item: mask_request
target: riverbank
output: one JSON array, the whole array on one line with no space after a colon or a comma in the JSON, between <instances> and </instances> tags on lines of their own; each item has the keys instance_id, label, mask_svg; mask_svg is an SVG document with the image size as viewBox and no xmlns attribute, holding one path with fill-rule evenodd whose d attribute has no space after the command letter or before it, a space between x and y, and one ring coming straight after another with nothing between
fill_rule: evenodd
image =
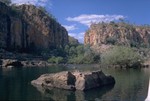
<instances>
[{"instance_id":1,"label":"riverbank","mask_svg":"<svg viewBox=\"0 0 150 101\"><path fill-rule=\"evenodd\" d=\"M77 67L81 67L79 66L83 64L74 64L62 63L58 64L54 63L50 63L48 60L48 57L39 55L28 54L26 53L11 52L1 49L0 50L0 67L6 68L19 67L46 67L54 65L59 65L68 67L76 69L76 65ZM141 67L144 68L148 68L150 65L150 59L145 61L142 64L138 65L141 69ZM111 67L116 68L123 68L118 65L109 65L111 66L106 66L104 67L113 68ZM102 66L98 63L93 64L96 66L94 67L100 67ZM91 64L87 64L87 66L89 65Z\"/></svg>"},{"instance_id":2,"label":"riverbank","mask_svg":"<svg viewBox=\"0 0 150 101\"><path fill-rule=\"evenodd\" d=\"M32 54L25 53L11 52L7 51L3 49L0 49L0 67L6 68L19 67L47 67L55 65L58 65L72 68L76 69L76 67L79 67L83 64L79 64L73 63L74 64L66 63L62 63L56 64L58 63L52 63L48 61L49 57L50 56L44 56ZM96 64L95 62L94 67L99 67L99 64ZM92 64L87 64L86 67L90 66Z\"/></svg>"},{"instance_id":3,"label":"riverbank","mask_svg":"<svg viewBox=\"0 0 150 101\"><path fill-rule=\"evenodd\" d=\"M47 62L47 58L45 57L40 56L31 54L24 53L12 52L11 52L1 49L0 52L0 66L4 68L17 67L44 67L54 65L54 64Z\"/></svg>"}]
</instances>

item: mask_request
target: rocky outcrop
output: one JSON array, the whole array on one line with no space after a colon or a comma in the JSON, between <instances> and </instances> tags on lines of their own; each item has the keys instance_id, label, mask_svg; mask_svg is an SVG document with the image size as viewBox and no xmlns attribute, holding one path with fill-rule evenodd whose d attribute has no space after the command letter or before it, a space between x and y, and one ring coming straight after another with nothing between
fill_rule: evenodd
<instances>
[{"instance_id":1,"label":"rocky outcrop","mask_svg":"<svg viewBox=\"0 0 150 101\"><path fill-rule=\"evenodd\" d=\"M128 24L123 22L113 23L115 22L112 22L108 23L104 23L92 24L85 34L84 39L84 44L86 45L88 44L92 46L100 46L104 44L105 45L122 45L134 47L149 47L150 45L150 26L139 26Z\"/></svg>"},{"instance_id":2,"label":"rocky outcrop","mask_svg":"<svg viewBox=\"0 0 150 101\"><path fill-rule=\"evenodd\" d=\"M78 45L79 44L78 40L73 37L69 36L69 44L74 45Z\"/></svg>"},{"instance_id":3,"label":"rocky outcrop","mask_svg":"<svg viewBox=\"0 0 150 101\"><path fill-rule=\"evenodd\" d=\"M19 67L22 67L23 65L20 61L16 60L8 59L4 59L0 60L2 61L2 67L5 68Z\"/></svg>"},{"instance_id":4,"label":"rocky outcrop","mask_svg":"<svg viewBox=\"0 0 150 101\"><path fill-rule=\"evenodd\" d=\"M22 63L23 67L46 67L54 65L55 64L52 64L46 61L40 60L28 60L24 61L19 61Z\"/></svg>"},{"instance_id":5,"label":"rocky outcrop","mask_svg":"<svg viewBox=\"0 0 150 101\"><path fill-rule=\"evenodd\" d=\"M26 67L42 67L55 66L55 64L52 64L46 61L40 60L25 60L23 61L15 59L1 59L0 62L0 67L5 68L11 68ZM63 66L62 64L61 66Z\"/></svg>"},{"instance_id":6,"label":"rocky outcrop","mask_svg":"<svg viewBox=\"0 0 150 101\"><path fill-rule=\"evenodd\" d=\"M43 12L43 11L36 7L32 5L25 5L15 6L9 7L11 6L6 6L5 4L0 2L0 44L0 48L15 50L20 50L24 51L26 50L33 51L36 49L42 49L40 50L46 49L50 49L53 47L62 47L67 44L68 44L68 34L65 28L60 25L57 21Z\"/></svg>"},{"instance_id":7,"label":"rocky outcrop","mask_svg":"<svg viewBox=\"0 0 150 101\"><path fill-rule=\"evenodd\" d=\"M31 83L33 83L31 84L37 87L51 88L55 87L53 88L58 88L70 90L86 90L94 88L99 87L106 85L114 84L115 82L114 78L111 76L106 76L102 71L88 72L71 72L66 71L62 72L54 74L47 74L41 75L37 80L33 80Z\"/></svg>"}]
</instances>

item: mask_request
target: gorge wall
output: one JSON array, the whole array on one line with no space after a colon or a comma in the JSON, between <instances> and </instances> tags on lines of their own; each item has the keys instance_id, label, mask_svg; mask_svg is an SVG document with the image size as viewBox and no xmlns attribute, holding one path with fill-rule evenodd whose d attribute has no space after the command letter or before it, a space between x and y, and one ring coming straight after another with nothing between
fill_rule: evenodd
<instances>
[{"instance_id":1,"label":"gorge wall","mask_svg":"<svg viewBox=\"0 0 150 101\"><path fill-rule=\"evenodd\" d=\"M28 5L12 6L8 6L3 3L0 2L0 48L6 49L9 50L19 50L24 51L28 50L29 51L33 51L38 49L41 50L46 49L50 49L53 47L57 47L59 48L64 46L67 44L68 44L69 39L68 38L68 33L65 28L60 25L57 21L49 16L41 10L38 8L32 5Z\"/></svg>"},{"instance_id":2,"label":"gorge wall","mask_svg":"<svg viewBox=\"0 0 150 101\"><path fill-rule=\"evenodd\" d=\"M150 26L146 25L148 26L138 26L130 24L123 22L114 23L116 22L111 22L109 23L104 23L92 24L88 30L86 32L84 38L84 43L85 45L96 46L98 47L104 45L122 45L134 47L149 47L150 45Z\"/></svg>"}]
</instances>

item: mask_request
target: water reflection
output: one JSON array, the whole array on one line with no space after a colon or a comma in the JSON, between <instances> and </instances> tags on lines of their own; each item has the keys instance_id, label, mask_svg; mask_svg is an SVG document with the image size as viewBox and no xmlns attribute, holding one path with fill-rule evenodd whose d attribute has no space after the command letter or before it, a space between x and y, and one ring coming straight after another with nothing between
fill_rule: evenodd
<instances>
[{"instance_id":1,"label":"water reflection","mask_svg":"<svg viewBox=\"0 0 150 101\"><path fill-rule=\"evenodd\" d=\"M108 93L109 92L113 89L114 85L110 85L112 86L106 86L99 88L93 89L86 91L78 91L80 90L75 91L71 91L65 90L54 88L44 88L40 86L38 86L36 87L38 91L40 91L42 95L55 101L83 101L87 100L89 101L100 100L103 95Z\"/></svg>"},{"instance_id":2,"label":"water reflection","mask_svg":"<svg viewBox=\"0 0 150 101\"><path fill-rule=\"evenodd\" d=\"M86 100L89 101L93 100L108 101L144 101L147 96L148 89L148 85L150 73L150 71L148 68L135 70L137 69L122 70L112 69L102 69L104 73L109 74L110 74L115 77L116 83L113 87L109 87L109 86L101 88L95 89L89 90L91 91L81 92L78 91L74 92L57 89L48 89L50 90L42 89L38 89L38 90L33 86L31 85L31 81L38 78L41 75L45 73L53 73L68 70L73 70L70 68L68 68L60 66L52 66L54 67L36 68L22 68L12 69L0 69L0 100L47 100L54 101L52 100L58 101L62 100L63 101L82 101ZM77 67L78 66L74 66L78 68L82 71L89 71L99 69L101 68L96 68L96 66L86 65L85 65Z\"/></svg>"},{"instance_id":3,"label":"water reflection","mask_svg":"<svg viewBox=\"0 0 150 101\"><path fill-rule=\"evenodd\" d=\"M122 70L116 70L110 69L112 70L106 70L105 72L112 74L115 78L116 79L116 83L114 89L110 93L105 95L105 96L102 97L104 98L105 100L107 96L111 96L108 98L113 99L119 101L144 101L145 97L146 98L148 86L149 76L149 72L147 70L143 69L139 69L135 70L136 69Z\"/></svg>"}]
</instances>

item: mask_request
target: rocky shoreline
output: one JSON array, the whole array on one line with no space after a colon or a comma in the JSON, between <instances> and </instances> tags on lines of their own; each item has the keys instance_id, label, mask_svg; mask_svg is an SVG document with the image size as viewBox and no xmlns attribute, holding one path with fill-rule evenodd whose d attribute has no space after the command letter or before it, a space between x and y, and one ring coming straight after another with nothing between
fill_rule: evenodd
<instances>
[{"instance_id":1,"label":"rocky shoreline","mask_svg":"<svg viewBox=\"0 0 150 101\"><path fill-rule=\"evenodd\" d=\"M14 59L1 59L0 62L0 66L3 68L16 68L20 67L18 68L23 67L43 67L52 66L53 64L46 62L48 61L40 60L31 60L21 61Z\"/></svg>"},{"instance_id":2,"label":"rocky shoreline","mask_svg":"<svg viewBox=\"0 0 150 101\"><path fill-rule=\"evenodd\" d=\"M5 68L16 68L20 67L18 68L23 67L46 67L54 65L58 65L58 64L49 63L47 60L48 60L48 57L44 56L40 56L31 54L23 53L11 52L5 51L7 50L0 49L0 67ZM145 60L142 64L141 63L139 68L149 68L150 64L150 59L146 61ZM122 68L118 65L111 65L107 67L114 68ZM67 64L59 64L59 65L68 66L70 67L70 65L66 63ZM101 67L101 66L99 63L98 65Z\"/></svg>"},{"instance_id":3,"label":"rocky shoreline","mask_svg":"<svg viewBox=\"0 0 150 101\"><path fill-rule=\"evenodd\" d=\"M16 67L14 68L21 67L44 67L53 65L52 63L48 63L46 58L48 57L44 57L30 54L25 53L9 52L5 50L1 49L0 50L0 67L5 68L11 68Z\"/></svg>"}]
</instances>

